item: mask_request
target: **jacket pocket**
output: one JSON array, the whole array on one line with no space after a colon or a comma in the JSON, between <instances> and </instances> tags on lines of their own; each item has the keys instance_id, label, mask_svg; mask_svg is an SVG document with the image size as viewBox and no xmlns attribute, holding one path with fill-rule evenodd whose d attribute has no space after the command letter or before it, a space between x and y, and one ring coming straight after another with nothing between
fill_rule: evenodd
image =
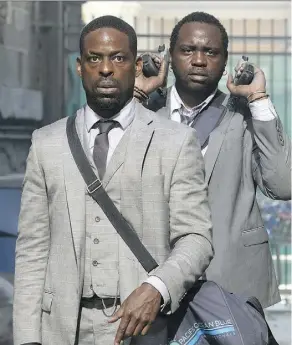
<instances>
[{"instance_id":1,"label":"jacket pocket","mask_svg":"<svg viewBox=\"0 0 292 345\"><path fill-rule=\"evenodd\" d=\"M267 243L268 243L268 235L263 225L252 229L242 231L242 238L244 246L250 246L258 244Z\"/></svg>"},{"instance_id":2,"label":"jacket pocket","mask_svg":"<svg viewBox=\"0 0 292 345\"><path fill-rule=\"evenodd\" d=\"M49 313L51 312L51 308L54 296L51 292L46 291L43 293L42 306L42 310Z\"/></svg>"}]
</instances>

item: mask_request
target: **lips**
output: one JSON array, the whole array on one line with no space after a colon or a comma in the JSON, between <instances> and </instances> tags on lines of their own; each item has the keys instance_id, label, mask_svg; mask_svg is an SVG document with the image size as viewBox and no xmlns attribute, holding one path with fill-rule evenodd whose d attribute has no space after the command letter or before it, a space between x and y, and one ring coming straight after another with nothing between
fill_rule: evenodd
<instances>
[{"instance_id":1,"label":"lips","mask_svg":"<svg viewBox=\"0 0 292 345\"><path fill-rule=\"evenodd\" d=\"M100 83L95 86L98 88L115 88L117 87L116 83Z\"/></svg>"},{"instance_id":2,"label":"lips","mask_svg":"<svg viewBox=\"0 0 292 345\"><path fill-rule=\"evenodd\" d=\"M206 74L200 73L191 73L190 72L189 77L192 81L202 82L204 81L209 77Z\"/></svg>"},{"instance_id":3,"label":"lips","mask_svg":"<svg viewBox=\"0 0 292 345\"><path fill-rule=\"evenodd\" d=\"M115 87L99 87L95 88L99 91L102 91L102 93L111 93L116 91L118 89Z\"/></svg>"},{"instance_id":4,"label":"lips","mask_svg":"<svg viewBox=\"0 0 292 345\"><path fill-rule=\"evenodd\" d=\"M118 89L117 87L117 83L116 83L112 81L108 81L104 80L106 81L100 81L96 86L96 91L100 94L104 95L108 95L115 94L116 93Z\"/></svg>"},{"instance_id":5,"label":"lips","mask_svg":"<svg viewBox=\"0 0 292 345\"><path fill-rule=\"evenodd\" d=\"M204 69L194 69L189 71L189 75L194 75L203 76L207 77L208 75Z\"/></svg>"},{"instance_id":6,"label":"lips","mask_svg":"<svg viewBox=\"0 0 292 345\"><path fill-rule=\"evenodd\" d=\"M117 81L113 79L102 78L98 80L97 79L95 86L96 89L117 89L118 87L118 83Z\"/></svg>"}]
</instances>

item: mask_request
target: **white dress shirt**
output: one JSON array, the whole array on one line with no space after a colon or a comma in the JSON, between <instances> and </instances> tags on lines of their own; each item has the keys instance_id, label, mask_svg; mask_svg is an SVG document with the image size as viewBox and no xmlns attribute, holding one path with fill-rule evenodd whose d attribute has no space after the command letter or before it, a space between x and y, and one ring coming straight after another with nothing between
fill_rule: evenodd
<instances>
[{"instance_id":1,"label":"white dress shirt","mask_svg":"<svg viewBox=\"0 0 292 345\"><path fill-rule=\"evenodd\" d=\"M135 115L135 105L137 101L134 97L120 112L110 119L119 122L120 126L114 128L110 131L108 135L109 143L109 149L107 159L107 166L115 150L123 136L125 132L133 122ZM85 115L85 124L89 148L92 155L93 154L94 144L96 136L100 133L99 128L93 128L94 125L103 118L97 114L86 104ZM163 298L164 304L163 306L170 302L170 296L167 288L160 278L154 276L150 276L145 282L150 284L158 290Z\"/></svg>"},{"instance_id":2,"label":"white dress shirt","mask_svg":"<svg viewBox=\"0 0 292 345\"><path fill-rule=\"evenodd\" d=\"M173 85L171 91L170 98L171 118L172 120L180 123L181 121L179 110L182 106L184 109L184 115L188 116L192 116L194 118L209 104L214 97L217 91L217 89L205 100L200 104L191 109L185 106L178 93L176 89L175 85ZM276 118L277 114L273 105L269 97L261 100L255 101L249 104L249 106L253 119L261 121L270 121ZM206 146L202 151L203 156L206 153L208 146Z\"/></svg>"}]
</instances>

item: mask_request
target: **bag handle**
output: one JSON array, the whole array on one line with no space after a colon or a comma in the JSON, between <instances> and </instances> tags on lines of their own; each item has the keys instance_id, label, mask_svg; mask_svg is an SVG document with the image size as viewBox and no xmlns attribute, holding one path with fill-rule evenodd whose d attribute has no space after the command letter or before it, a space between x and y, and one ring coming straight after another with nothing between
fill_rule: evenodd
<instances>
[{"instance_id":1,"label":"bag handle","mask_svg":"<svg viewBox=\"0 0 292 345\"><path fill-rule=\"evenodd\" d=\"M75 125L76 114L73 116L68 117L66 128L66 132L69 145L73 158L87 186L87 190L90 196L96 201L118 233L133 253L145 270L149 273L159 265L142 243L136 233L121 214L112 201L103 187L102 183L98 178L92 169L81 144Z\"/></svg>"}]
</instances>

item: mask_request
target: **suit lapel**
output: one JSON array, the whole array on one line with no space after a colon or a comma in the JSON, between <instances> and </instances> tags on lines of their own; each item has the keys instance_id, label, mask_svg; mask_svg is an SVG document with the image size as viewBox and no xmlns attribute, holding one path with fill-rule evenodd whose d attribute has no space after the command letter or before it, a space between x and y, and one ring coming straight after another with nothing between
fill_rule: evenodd
<instances>
[{"instance_id":1,"label":"suit lapel","mask_svg":"<svg viewBox=\"0 0 292 345\"><path fill-rule=\"evenodd\" d=\"M66 135L64 137L63 166L66 195L71 226L71 230L75 252L75 257L79 279L79 292L81 291L83 283L82 280L83 274L85 242L85 194L86 188L85 183L78 169L72 156ZM82 144L83 142L84 110L80 109L77 114L76 121L76 128Z\"/></svg>"},{"instance_id":2,"label":"suit lapel","mask_svg":"<svg viewBox=\"0 0 292 345\"><path fill-rule=\"evenodd\" d=\"M166 118L171 119L171 87L167 89L167 94L165 106L161 108L157 111L158 115Z\"/></svg>"},{"instance_id":3,"label":"suit lapel","mask_svg":"<svg viewBox=\"0 0 292 345\"><path fill-rule=\"evenodd\" d=\"M222 145L224 139L231 120L234 113L234 111L230 110L226 104L229 98L228 96L223 102L221 106L222 112L226 112L225 113L222 120L220 124L216 129L212 131L209 137L208 147L206 153L204 157L205 162L206 180L208 184L212 174L212 173ZM171 91L170 93L171 88L169 88L167 94L166 107L160 109L158 112L159 115L171 119Z\"/></svg>"},{"instance_id":4,"label":"suit lapel","mask_svg":"<svg viewBox=\"0 0 292 345\"><path fill-rule=\"evenodd\" d=\"M107 167L106 170L103 180L103 185L105 189L106 187L114 175L124 162L129 138L131 131L129 127L124 134L117 147L116 147Z\"/></svg>"},{"instance_id":5,"label":"suit lapel","mask_svg":"<svg viewBox=\"0 0 292 345\"><path fill-rule=\"evenodd\" d=\"M135 110L135 118L130 131L123 169L126 173L121 174L121 210L126 219L131 219L133 210L136 208L142 210L142 177L143 163L154 132L154 130L151 124L153 120L152 112L148 111L144 107L137 103ZM136 224L135 229L142 228L140 224Z\"/></svg>"},{"instance_id":6,"label":"suit lapel","mask_svg":"<svg viewBox=\"0 0 292 345\"><path fill-rule=\"evenodd\" d=\"M228 110L227 106L221 105L222 109L225 113L221 122L219 126L212 131L209 137L208 147L206 153L204 157L205 163L206 178L206 182L209 183L212 173L223 143L228 128L234 112Z\"/></svg>"},{"instance_id":7,"label":"suit lapel","mask_svg":"<svg viewBox=\"0 0 292 345\"><path fill-rule=\"evenodd\" d=\"M127 149L127 153L125 163L125 167L128 167L135 171L134 174L141 177L143 165L143 163L151 137L152 137L154 130L151 124L153 120L152 112L148 111L142 106L138 102L135 105L135 117L132 126Z\"/></svg>"}]
</instances>

